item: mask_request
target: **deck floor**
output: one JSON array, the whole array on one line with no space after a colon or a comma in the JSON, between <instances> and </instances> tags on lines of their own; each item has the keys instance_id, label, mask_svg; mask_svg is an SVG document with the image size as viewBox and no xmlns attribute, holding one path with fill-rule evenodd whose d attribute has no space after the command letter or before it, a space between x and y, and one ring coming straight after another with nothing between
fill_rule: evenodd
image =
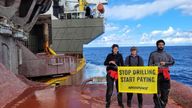
<instances>
[{"instance_id":1,"label":"deck floor","mask_svg":"<svg viewBox=\"0 0 192 108\"><path fill-rule=\"evenodd\" d=\"M27 94L22 96L24 96L22 100L18 101L19 102L11 103L13 104L8 106L11 108L105 108L105 94L106 86L104 85L87 85L85 89L82 91L80 87L81 86L62 86L58 87L48 88L42 90L38 90L34 92L30 95L26 96L27 95ZM143 100L144 98L144 107L142 108L154 108L152 97L152 95L144 95ZM169 102L166 108L183 108L181 107L171 99L169 99ZM116 96L114 95L113 94L111 108L119 108L117 104ZM132 102L133 106L132 108L137 108L137 99L135 94ZM125 108L127 108L126 103L126 95L125 93L123 97Z\"/></svg>"}]
</instances>

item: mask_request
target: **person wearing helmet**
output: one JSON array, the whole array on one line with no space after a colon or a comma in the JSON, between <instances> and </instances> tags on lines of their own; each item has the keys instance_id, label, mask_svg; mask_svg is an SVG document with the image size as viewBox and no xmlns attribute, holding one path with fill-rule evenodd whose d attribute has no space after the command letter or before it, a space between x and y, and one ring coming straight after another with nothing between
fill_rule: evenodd
<instances>
[{"instance_id":1,"label":"person wearing helmet","mask_svg":"<svg viewBox=\"0 0 192 108\"><path fill-rule=\"evenodd\" d=\"M104 60L104 64L107 68L106 67L107 73L106 77L107 83L106 98L106 108L109 108L110 107L111 97L113 93L114 82L115 82L116 88L118 93L117 94L118 105L122 108L124 108L124 106L122 102L122 93L119 93L118 90L117 69L118 66L123 66L124 64L124 63L123 59L122 54L120 54L118 50L119 48L120 47L116 44L113 44L112 47L112 53L108 54L108 57L107 55L105 62Z\"/></svg>"},{"instance_id":2,"label":"person wearing helmet","mask_svg":"<svg viewBox=\"0 0 192 108\"><path fill-rule=\"evenodd\" d=\"M138 52L137 47L131 47L130 50L131 54L130 55L126 57L125 64L127 66L144 66L144 62L141 56L140 56L136 53ZM127 106L130 108L131 107L131 103L133 95L133 93L127 93ZM143 101L142 94L137 94L138 100L138 108L142 108L143 104Z\"/></svg>"},{"instance_id":3,"label":"person wearing helmet","mask_svg":"<svg viewBox=\"0 0 192 108\"><path fill-rule=\"evenodd\" d=\"M149 57L148 65L151 66L158 66L158 94L154 94L153 99L154 100L155 108L165 108L168 101L168 97L170 89L170 72L169 67L173 65L174 65L175 62L172 56L166 52L164 50L165 44L164 40L158 40L156 43L157 50L151 53Z\"/></svg>"}]
</instances>

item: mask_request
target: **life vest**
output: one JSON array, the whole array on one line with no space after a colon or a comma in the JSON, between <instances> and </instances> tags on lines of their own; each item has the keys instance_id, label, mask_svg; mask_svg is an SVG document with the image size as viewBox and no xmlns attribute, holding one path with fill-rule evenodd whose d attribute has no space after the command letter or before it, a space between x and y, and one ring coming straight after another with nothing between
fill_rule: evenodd
<instances>
[{"instance_id":1,"label":"life vest","mask_svg":"<svg viewBox=\"0 0 192 108\"><path fill-rule=\"evenodd\" d=\"M118 75L117 71L111 70L106 71L108 72L109 76L115 79L116 81L118 79Z\"/></svg>"},{"instance_id":2,"label":"life vest","mask_svg":"<svg viewBox=\"0 0 192 108\"><path fill-rule=\"evenodd\" d=\"M162 73L165 79L170 80L170 77L169 68L158 68L158 73Z\"/></svg>"}]
</instances>

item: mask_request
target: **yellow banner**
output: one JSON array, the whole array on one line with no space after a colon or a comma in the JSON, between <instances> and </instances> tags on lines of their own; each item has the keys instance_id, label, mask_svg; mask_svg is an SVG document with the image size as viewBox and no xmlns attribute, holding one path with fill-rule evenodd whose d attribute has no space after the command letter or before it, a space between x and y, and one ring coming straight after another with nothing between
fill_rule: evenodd
<instances>
[{"instance_id":1,"label":"yellow banner","mask_svg":"<svg viewBox=\"0 0 192 108\"><path fill-rule=\"evenodd\" d=\"M157 92L157 81L158 71L158 67L154 66L134 66L136 67L128 66L121 66L119 67L118 68L118 82L119 92L135 93L152 94L156 94Z\"/></svg>"}]
</instances>

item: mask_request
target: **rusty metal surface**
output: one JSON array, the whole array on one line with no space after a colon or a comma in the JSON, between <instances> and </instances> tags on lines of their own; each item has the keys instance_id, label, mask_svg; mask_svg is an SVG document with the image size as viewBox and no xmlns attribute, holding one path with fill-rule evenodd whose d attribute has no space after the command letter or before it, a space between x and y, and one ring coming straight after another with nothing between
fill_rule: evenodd
<instances>
[{"instance_id":1,"label":"rusty metal surface","mask_svg":"<svg viewBox=\"0 0 192 108\"><path fill-rule=\"evenodd\" d=\"M104 85L88 85L86 90L85 90L82 92L80 88L80 86L63 86L54 88L50 88L42 90L35 91L32 95L21 101L16 102L11 105L12 108L104 108L105 106L105 94L106 86ZM152 97L152 95L144 95L144 107L142 108L152 108L154 107ZM171 99L169 99L169 102L166 108L183 108L181 107ZM111 108L118 108L116 97L114 95L112 102ZM133 108L137 108L137 99L135 95L134 94L133 104ZM124 103L125 106L126 104L126 94L124 94L124 99L123 97Z\"/></svg>"},{"instance_id":2,"label":"rusty metal surface","mask_svg":"<svg viewBox=\"0 0 192 108\"><path fill-rule=\"evenodd\" d=\"M27 85L18 78L15 75L15 74L9 71L0 63L0 108L4 107L5 105L13 100L18 96L24 92L29 86Z\"/></svg>"},{"instance_id":3,"label":"rusty metal surface","mask_svg":"<svg viewBox=\"0 0 192 108\"><path fill-rule=\"evenodd\" d=\"M22 58L23 62L19 67L19 74L23 75L27 77L33 77L44 76L60 74L69 73L76 71L78 63L79 63L79 59L77 57L73 56L58 55L56 56L49 56L44 53L40 53L36 55L35 55L28 49L24 46L25 45L20 44L20 48L22 49Z\"/></svg>"},{"instance_id":4,"label":"rusty metal surface","mask_svg":"<svg viewBox=\"0 0 192 108\"><path fill-rule=\"evenodd\" d=\"M53 56L47 57L47 55L42 57L38 56L37 59L32 59L23 61L23 63L20 68L21 68L20 74L21 74L27 77L34 77L43 76L54 75L68 73L75 72L77 68L78 59L72 56Z\"/></svg>"},{"instance_id":5,"label":"rusty metal surface","mask_svg":"<svg viewBox=\"0 0 192 108\"><path fill-rule=\"evenodd\" d=\"M192 106L192 87L185 85L181 83L175 82L177 81L172 81L171 84L171 90L170 95L176 102L180 104L186 108L191 108Z\"/></svg>"}]
</instances>

